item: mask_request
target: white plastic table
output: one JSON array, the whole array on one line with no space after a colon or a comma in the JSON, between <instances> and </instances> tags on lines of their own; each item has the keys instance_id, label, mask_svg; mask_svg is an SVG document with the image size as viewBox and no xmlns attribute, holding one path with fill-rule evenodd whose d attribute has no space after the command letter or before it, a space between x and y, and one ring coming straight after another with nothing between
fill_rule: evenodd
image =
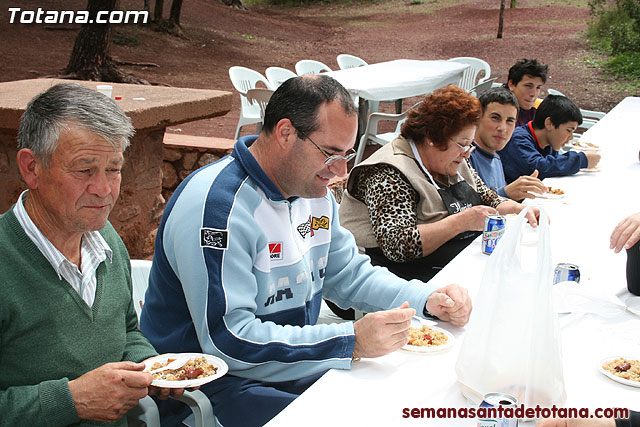
<instances>
[{"instance_id":1,"label":"white plastic table","mask_svg":"<svg viewBox=\"0 0 640 427\"><path fill-rule=\"evenodd\" d=\"M418 60L401 59L342 70L333 71L325 74L339 81L354 97L359 97L360 101L359 112L359 130L358 139L366 124L368 109L368 101L383 101L393 99L399 99L428 94L441 87L451 84L456 84L460 79L464 71L470 65L444 60Z\"/></svg>"},{"instance_id":2,"label":"white plastic table","mask_svg":"<svg viewBox=\"0 0 640 427\"><path fill-rule=\"evenodd\" d=\"M629 97L616 106L606 117L584 134L583 140L600 146L602 155L600 172L591 173L581 172L573 176L544 180L547 185L565 190L565 198L556 200L536 199L533 203L545 208L551 217L552 254L554 262L571 262L579 265L583 284L597 287L607 298L624 300L632 295L626 291L625 267L626 255L609 250L609 237L616 224L628 214L640 211L640 163L638 159L640 144L636 123L640 115L640 98ZM330 370L288 407L266 425L271 426L402 426L406 425L477 426L475 419L446 419L436 420L403 418L403 408L461 408L474 406L461 395L454 368L465 330L440 322L439 326L451 331L456 338L453 348L440 353L416 354L400 350L380 358L363 360L353 365L351 370ZM567 400L565 407L595 408L624 407L640 411L640 389L616 383L598 372L600 361L609 356L631 356L640 359L640 317L621 310L607 317L591 314L571 314L560 319ZM457 282L468 288L472 297L476 295L488 256L481 253L480 243L477 239L431 280L442 285Z\"/></svg>"}]
</instances>

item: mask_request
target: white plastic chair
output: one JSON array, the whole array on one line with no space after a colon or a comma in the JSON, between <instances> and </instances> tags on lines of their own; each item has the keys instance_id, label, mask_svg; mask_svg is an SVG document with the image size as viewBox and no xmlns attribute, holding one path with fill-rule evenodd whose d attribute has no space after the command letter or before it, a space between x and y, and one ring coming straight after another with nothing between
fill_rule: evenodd
<instances>
[{"instance_id":1,"label":"white plastic chair","mask_svg":"<svg viewBox=\"0 0 640 427\"><path fill-rule=\"evenodd\" d=\"M348 54L341 54L337 56L337 62L340 69L342 70L359 67L361 66L368 65L366 61L356 56Z\"/></svg>"},{"instance_id":2,"label":"white plastic chair","mask_svg":"<svg viewBox=\"0 0 640 427\"><path fill-rule=\"evenodd\" d=\"M245 67L237 66L229 67L229 75L233 85L240 95L241 101L241 108L240 115L235 135L235 139L239 138L243 126L253 124L261 123L261 119L259 107L249 102L246 96L248 90L257 88L258 83L262 83L267 88L271 87L269 81L260 73Z\"/></svg>"},{"instance_id":3,"label":"white plastic chair","mask_svg":"<svg viewBox=\"0 0 640 427\"><path fill-rule=\"evenodd\" d=\"M183 396L177 399L190 407L192 414L184 420L185 424L200 427L218 427L219 425L214 415L210 399L205 394L198 390L192 392L188 391L184 392ZM152 261L145 260L131 259L131 269L134 305L139 319L146 293ZM127 413L127 419L144 421L148 427L160 427L160 418L157 406L151 397L147 396L140 400L138 406Z\"/></svg>"},{"instance_id":4,"label":"white plastic chair","mask_svg":"<svg viewBox=\"0 0 640 427\"><path fill-rule=\"evenodd\" d=\"M578 141L581 137L584 132L595 125L596 123L606 115L606 113L597 111L580 109L583 120L582 124L576 130L570 143L574 141ZM562 93L554 89L548 88L546 92L550 95L567 96Z\"/></svg>"},{"instance_id":5,"label":"white plastic chair","mask_svg":"<svg viewBox=\"0 0 640 427\"><path fill-rule=\"evenodd\" d=\"M370 142L380 145L384 145L390 142L399 135L402 124L406 118L406 112L399 114L391 114L375 112L369 115L365 131L361 137L358 145L357 152L354 162L354 166L360 163L363 158L366 145ZM394 132L389 132L382 134L377 134L379 122L384 120L397 121L398 123Z\"/></svg>"},{"instance_id":6,"label":"white plastic chair","mask_svg":"<svg viewBox=\"0 0 640 427\"><path fill-rule=\"evenodd\" d=\"M457 62L470 65L464 72L463 76L458 83L458 86L468 91L475 87L477 84L481 83L490 78L491 72L490 65L485 61L481 59L472 57L458 57L447 60L450 61ZM484 71L482 78L479 78L480 73Z\"/></svg>"},{"instance_id":7,"label":"white plastic chair","mask_svg":"<svg viewBox=\"0 0 640 427\"><path fill-rule=\"evenodd\" d=\"M318 74L322 72L328 72L332 71L330 67L323 63L319 61L313 60L299 60L295 65L295 69L298 76L309 74Z\"/></svg>"},{"instance_id":8,"label":"white plastic chair","mask_svg":"<svg viewBox=\"0 0 640 427\"><path fill-rule=\"evenodd\" d=\"M257 130L260 131L264 120L265 110L270 98L275 91L270 89L256 88L258 89L251 89L247 92L247 96L248 100L254 104L257 104L260 110L261 120L258 126L261 128Z\"/></svg>"},{"instance_id":9,"label":"white plastic chair","mask_svg":"<svg viewBox=\"0 0 640 427\"><path fill-rule=\"evenodd\" d=\"M155 402L150 396L146 396L138 401L138 405L129 411L126 416L129 425L133 424L133 421L141 421L148 427L161 427L159 411Z\"/></svg>"},{"instance_id":10,"label":"white plastic chair","mask_svg":"<svg viewBox=\"0 0 640 427\"><path fill-rule=\"evenodd\" d=\"M404 112L399 114L375 113L370 114L365 130L359 141L357 152L354 162L354 166L358 164L362 161L366 146L371 140L371 142L382 146L390 142L400 134L402 125L406 120L407 112L419 105L423 101L420 101L409 109ZM393 132L389 132L378 134L378 126L380 121L396 121L397 123L395 130Z\"/></svg>"},{"instance_id":11,"label":"white plastic chair","mask_svg":"<svg viewBox=\"0 0 640 427\"><path fill-rule=\"evenodd\" d=\"M478 84L469 91L470 94L476 97L478 97L484 92L492 88L496 78L491 78L493 79L483 81L483 82Z\"/></svg>"},{"instance_id":12,"label":"white plastic chair","mask_svg":"<svg viewBox=\"0 0 640 427\"><path fill-rule=\"evenodd\" d=\"M265 72L266 77L270 84L271 89L275 90L285 81L293 77L297 77L297 74L290 70L280 67L268 67Z\"/></svg>"},{"instance_id":13,"label":"white plastic chair","mask_svg":"<svg viewBox=\"0 0 640 427\"><path fill-rule=\"evenodd\" d=\"M583 122L584 121L594 122L589 125L589 128L598 121L604 117L605 117L606 113L597 111L580 109L583 118ZM548 94L552 95L567 96L559 91L550 88L546 90ZM581 127L585 127L582 124Z\"/></svg>"}]
</instances>

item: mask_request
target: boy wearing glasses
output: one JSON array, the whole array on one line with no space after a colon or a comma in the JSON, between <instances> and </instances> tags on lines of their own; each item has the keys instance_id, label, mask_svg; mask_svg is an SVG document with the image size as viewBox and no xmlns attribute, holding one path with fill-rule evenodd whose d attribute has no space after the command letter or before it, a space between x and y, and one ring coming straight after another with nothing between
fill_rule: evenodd
<instances>
[{"instance_id":1,"label":"boy wearing glasses","mask_svg":"<svg viewBox=\"0 0 640 427\"><path fill-rule=\"evenodd\" d=\"M328 369L348 369L359 357L378 357L406 345L411 316L430 313L459 326L466 324L472 307L466 291L455 284L438 289L418 281L406 282L385 270L372 267L368 258L358 254L352 235L340 226L337 214L338 206L326 186L332 177L345 175L357 132L357 114L348 91L328 76L306 76L287 80L273 95L265 111L264 125L260 135L240 138L232 154L192 174L178 188L167 205L158 232L150 283L141 319L141 328L159 351L211 353L226 360L230 373L200 389L214 401L215 415L224 427L263 425L297 397ZM323 296L346 308L352 306L372 313L354 323L316 325ZM161 411L168 423L185 417L185 409L174 402L161 403Z\"/></svg>"}]
</instances>

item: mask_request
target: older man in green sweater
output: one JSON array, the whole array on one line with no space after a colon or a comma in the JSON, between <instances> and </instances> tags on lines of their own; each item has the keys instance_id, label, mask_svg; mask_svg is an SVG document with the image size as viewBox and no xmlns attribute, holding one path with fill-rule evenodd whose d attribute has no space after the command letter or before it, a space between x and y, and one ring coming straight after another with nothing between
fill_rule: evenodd
<instances>
[{"instance_id":1,"label":"older man in green sweater","mask_svg":"<svg viewBox=\"0 0 640 427\"><path fill-rule=\"evenodd\" d=\"M57 426L95 424L94 421L126 425L125 413L147 394L152 379L140 362L157 353L137 328L137 319L133 304L129 257L124 245L107 218L118 197L123 154L133 132L131 121L113 101L98 92L74 84L60 84L35 97L29 104L20 122L17 161L20 172L29 189L21 194L15 205L0 217L0 426ZM159 394L166 398L169 390L161 390Z\"/></svg>"}]
</instances>

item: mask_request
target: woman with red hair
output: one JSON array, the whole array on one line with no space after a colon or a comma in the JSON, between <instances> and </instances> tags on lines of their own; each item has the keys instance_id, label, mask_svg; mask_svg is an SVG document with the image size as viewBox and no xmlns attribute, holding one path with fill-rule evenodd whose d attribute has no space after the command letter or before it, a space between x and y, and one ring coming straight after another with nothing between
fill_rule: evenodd
<instances>
[{"instance_id":1,"label":"woman with red hair","mask_svg":"<svg viewBox=\"0 0 640 427\"><path fill-rule=\"evenodd\" d=\"M467 160L474 148L472 144L476 128L482 114L481 104L478 99L455 86L451 85L435 91L409 112L399 137L383 147L351 171L340 211L341 224L353 233L359 246L371 257L372 263L385 266L399 276L408 279L416 278L426 281L430 279L474 239L480 234L488 214L519 213L525 206L501 197L484 184ZM529 222L535 227L539 210L535 208L529 212Z\"/></svg>"}]
</instances>

